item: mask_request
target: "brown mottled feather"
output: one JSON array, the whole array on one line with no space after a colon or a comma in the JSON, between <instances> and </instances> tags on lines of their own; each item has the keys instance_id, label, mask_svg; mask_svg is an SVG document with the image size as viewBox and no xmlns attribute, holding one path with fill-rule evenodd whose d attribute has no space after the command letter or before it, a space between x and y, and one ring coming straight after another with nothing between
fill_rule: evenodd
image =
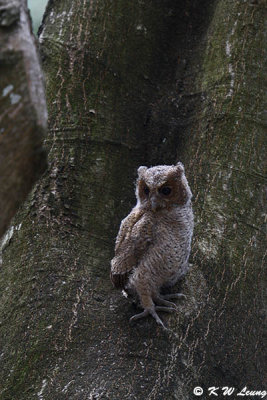
<instances>
[{"instance_id":1,"label":"brown mottled feather","mask_svg":"<svg viewBox=\"0 0 267 400\"><path fill-rule=\"evenodd\" d=\"M144 212L140 212L140 210L133 209L131 213L122 221L118 236L117 236L115 248L115 256L111 263L111 271L110 275L113 285L117 288L125 288L129 276L133 269L138 266L138 261L144 252L145 252L152 240L152 226L144 215Z\"/></svg>"}]
</instances>

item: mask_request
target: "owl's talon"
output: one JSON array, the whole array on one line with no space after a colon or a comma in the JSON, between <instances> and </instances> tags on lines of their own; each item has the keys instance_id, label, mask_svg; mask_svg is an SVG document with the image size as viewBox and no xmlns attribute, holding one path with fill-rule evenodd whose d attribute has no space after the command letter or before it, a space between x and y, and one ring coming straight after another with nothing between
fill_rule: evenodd
<instances>
[{"instance_id":1,"label":"owl's talon","mask_svg":"<svg viewBox=\"0 0 267 400\"><path fill-rule=\"evenodd\" d=\"M155 302L159 305L175 308L175 309L177 308L175 303L168 301L163 297L165 296L160 296L155 299Z\"/></svg>"},{"instance_id":2,"label":"owl's talon","mask_svg":"<svg viewBox=\"0 0 267 400\"><path fill-rule=\"evenodd\" d=\"M156 321L158 325L162 326L162 328L167 329L162 321L156 312L155 309L159 309L157 307L153 307L153 308L146 309L141 313L135 315L130 318L129 322L132 324L132 322L144 317L148 316L150 314ZM166 309L164 311L167 311L167 307L160 307L161 311L163 311L162 309L162 308Z\"/></svg>"},{"instance_id":3,"label":"owl's talon","mask_svg":"<svg viewBox=\"0 0 267 400\"><path fill-rule=\"evenodd\" d=\"M177 311L177 308L175 307L176 308L172 307L160 306L156 306L155 309L156 311L160 311L167 312Z\"/></svg>"},{"instance_id":4,"label":"owl's talon","mask_svg":"<svg viewBox=\"0 0 267 400\"><path fill-rule=\"evenodd\" d=\"M186 295L185 295L181 293L172 293L174 294L169 294L161 295L162 298L166 300L173 299L179 299L183 298L186 299Z\"/></svg>"},{"instance_id":5,"label":"owl's talon","mask_svg":"<svg viewBox=\"0 0 267 400\"><path fill-rule=\"evenodd\" d=\"M136 314L130 318L129 323L130 321L130 325L133 321L140 319L149 315L149 311L147 309L142 312L138 314Z\"/></svg>"}]
</instances>

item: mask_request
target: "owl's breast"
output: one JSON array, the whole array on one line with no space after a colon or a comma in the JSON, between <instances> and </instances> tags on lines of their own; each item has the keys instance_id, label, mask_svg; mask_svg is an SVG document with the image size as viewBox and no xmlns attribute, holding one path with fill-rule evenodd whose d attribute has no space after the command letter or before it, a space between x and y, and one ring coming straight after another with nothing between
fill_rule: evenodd
<instances>
[{"instance_id":1,"label":"owl's breast","mask_svg":"<svg viewBox=\"0 0 267 400\"><path fill-rule=\"evenodd\" d=\"M176 269L183 264L187 262L190 252L193 229L193 217L190 212L190 210L181 210L181 212L174 212L173 214L169 214L157 220L154 227L154 238L155 236L154 248L168 269Z\"/></svg>"}]
</instances>

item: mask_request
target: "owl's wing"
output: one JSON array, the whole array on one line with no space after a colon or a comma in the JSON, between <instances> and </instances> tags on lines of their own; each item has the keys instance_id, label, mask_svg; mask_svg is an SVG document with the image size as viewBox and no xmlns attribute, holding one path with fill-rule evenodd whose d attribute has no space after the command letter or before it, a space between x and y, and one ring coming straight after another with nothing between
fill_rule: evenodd
<instances>
[{"instance_id":1,"label":"owl's wing","mask_svg":"<svg viewBox=\"0 0 267 400\"><path fill-rule=\"evenodd\" d=\"M124 288L127 283L129 275L134 268L138 266L138 261L147 249L152 240L152 227L144 213L142 213L137 209L133 209L131 213L122 221L116 241L115 250L115 256L111 262L111 271L110 275L113 285L117 288Z\"/></svg>"}]
</instances>

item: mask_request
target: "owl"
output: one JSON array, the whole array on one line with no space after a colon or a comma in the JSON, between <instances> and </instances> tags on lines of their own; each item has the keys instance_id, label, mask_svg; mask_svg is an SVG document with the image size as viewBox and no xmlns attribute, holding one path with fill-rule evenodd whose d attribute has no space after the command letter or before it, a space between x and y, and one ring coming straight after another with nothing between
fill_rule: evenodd
<instances>
[{"instance_id":1,"label":"owl","mask_svg":"<svg viewBox=\"0 0 267 400\"><path fill-rule=\"evenodd\" d=\"M188 271L189 265L188 261L190 253L193 230L193 214L191 202L192 194L187 181L183 164L179 162L175 165L161 165L148 168L142 165L138 169L138 178L136 182L136 193L137 203L130 213L121 223L115 246L115 255L111 262L111 280L115 288L123 289L127 292L135 294L143 311L131 317L130 322L151 315L160 326L165 327L157 312L164 311L168 312L176 310L176 304L168 300L185 296L179 293L165 294L160 293L164 287L171 287Z\"/></svg>"}]
</instances>

